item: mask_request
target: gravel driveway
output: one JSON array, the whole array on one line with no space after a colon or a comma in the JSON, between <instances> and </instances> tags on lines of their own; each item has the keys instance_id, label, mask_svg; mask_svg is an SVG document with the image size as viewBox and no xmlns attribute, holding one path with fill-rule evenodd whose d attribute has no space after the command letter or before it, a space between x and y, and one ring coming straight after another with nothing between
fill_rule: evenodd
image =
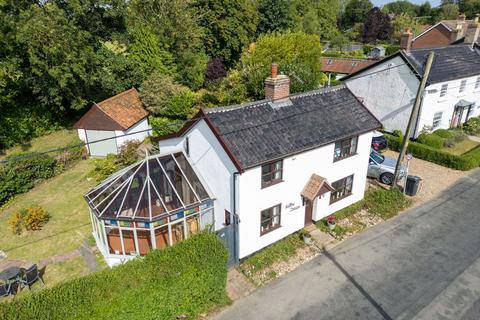
<instances>
[{"instance_id":1,"label":"gravel driveway","mask_svg":"<svg viewBox=\"0 0 480 320\"><path fill-rule=\"evenodd\" d=\"M455 184L463 177L467 175L469 171L461 171L448 168L426 161L415 158L410 163L408 175L415 175L422 178L419 191L415 197L413 197L415 202L414 206L417 206L433 198L441 192L446 190ZM397 159L399 153L388 150L382 154L384 154L385 155Z\"/></svg>"}]
</instances>

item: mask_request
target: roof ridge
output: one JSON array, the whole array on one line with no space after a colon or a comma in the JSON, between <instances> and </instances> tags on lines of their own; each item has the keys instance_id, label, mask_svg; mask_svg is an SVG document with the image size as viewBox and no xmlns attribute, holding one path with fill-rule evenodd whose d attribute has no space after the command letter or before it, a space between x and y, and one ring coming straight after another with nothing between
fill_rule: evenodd
<instances>
[{"instance_id":1,"label":"roof ridge","mask_svg":"<svg viewBox=\"0 0 480 320\"><path fill-rule=\"evenodd\" d=\"M206 109L202 109L206 114L210 114L214 113L231 111L240 109L245 108L261 106L268 103L272 101L271 99L265 99L251 102L243 104L238 104L229 106L210 108ZM331 87L326 87L315 89L309 91L292 94L287 97L290 99L294 99L320 94L337 91L338 90L344 89L347 87L343 84Z\"/></svg>"},{"instance_id":2,"label":"roof ridge","mask_svg":"<svg viewBox=\"0 0 480 320\"><path fill-rule=\"evenodd\" d=\"M137 91L135 87L131 87L133 88L128 89L113 96L101 101L101 102L98 103L94 102L94 104L99 105L103 103L107 102L131 92L132 91Z\"/></svg>"},{"instance_id":3,"label":"roof ridge","mask_svg":"<svg viewBox=\"0 0 480 320\"><path fill-rule=\"evenodd\" d=\"M329 59L347 60L364 61L370 61L373 59L364 58L366 59L362 58L356 58L340 57L323 56L322 57L322 58Z\"/></svg>"}]
</instances>

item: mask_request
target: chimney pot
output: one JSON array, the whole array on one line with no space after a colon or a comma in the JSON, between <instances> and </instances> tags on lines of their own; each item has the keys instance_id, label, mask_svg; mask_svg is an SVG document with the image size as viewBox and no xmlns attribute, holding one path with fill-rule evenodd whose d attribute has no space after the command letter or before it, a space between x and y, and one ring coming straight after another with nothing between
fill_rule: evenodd
<instances>
[{"instance_id":1,"label":"chimney pot","mask_svg":"<svg viewBox=\"0 0 480 320\"><path fill-rule=\"evenodd\" d=\"M277 64L273 63L271 65L271 78L276 78L278 74L278 68Z\"/></svg>"},{"instance_id":2,"label":"chimney pot","mask_svg":"<svg viewBox=\"0 0 480 320\"><path fill-rule=\"evenodd\" d=\"M466 31L465 36L464 43L474 45L480 38L480 24L479 22L474 20L468 27Z\"/></svg>"}]
</instances>

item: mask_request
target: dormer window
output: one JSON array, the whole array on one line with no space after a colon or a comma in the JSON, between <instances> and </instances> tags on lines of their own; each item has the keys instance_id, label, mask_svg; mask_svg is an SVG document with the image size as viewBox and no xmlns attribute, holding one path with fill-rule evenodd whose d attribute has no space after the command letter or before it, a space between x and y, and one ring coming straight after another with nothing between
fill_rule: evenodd
<instances>
[{"instance_id":1,"label":"dormer window","mask_svg":"<svg viewBox=\"0 0 480 320\"><path fill-rule=\"evenodd\" d=\"M358 63L357 62L353 62L352 65L352 67L354 67L358 65Z\"/></svg>"},{"instance_id":2,"label":"dormer window","mask_svg":"<svg viewBox=\"0 0 480 320\"><path fill-rule=\"evenodd\" d=\"M327 61L327 65L331 65L333 63L333 59L328 59Z\"/></svg>"},{"instance_id":3,"label":"dormer window","mask_svg":"<svg viewBox=\"0 0 480 320\"><path fill-rule=\"evenodd\" d=\"M480 77L477 77L475 84L475 89L476 89L480 88Z\"/></svg>"}]
</instances>

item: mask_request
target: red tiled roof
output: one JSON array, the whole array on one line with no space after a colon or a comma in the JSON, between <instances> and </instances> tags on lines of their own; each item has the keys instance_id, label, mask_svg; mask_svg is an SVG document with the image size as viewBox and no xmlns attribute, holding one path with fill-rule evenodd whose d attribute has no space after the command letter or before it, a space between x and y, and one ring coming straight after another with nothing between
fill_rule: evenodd
<instances>
[{"instance_id":1,"label":"red tiled roof","mask_svg":"<svg viewBox=\"0 0 480 320\"><path fill-rule=\"evenodd\" d=\"M79 120L75 123L74 128L88 129L93 130L125 130L131 127L149 115L148 113L144 108L139 96L138 91L134 88L132 88L92 106L90 110Z\"/></svg>"},{"instance_id":2,"label":"red tiled roof","mask_svg":"<svg viewBox=\"0 0 480 320\"><path fill-rule=\"evenodd\" d=\"M347 58L323 57L322 56L321 63L321 71L326 72L338 73L343 74L351 74L360 70L376 62L376 60L371 60Z\"/></svg>"}]
</instances>

